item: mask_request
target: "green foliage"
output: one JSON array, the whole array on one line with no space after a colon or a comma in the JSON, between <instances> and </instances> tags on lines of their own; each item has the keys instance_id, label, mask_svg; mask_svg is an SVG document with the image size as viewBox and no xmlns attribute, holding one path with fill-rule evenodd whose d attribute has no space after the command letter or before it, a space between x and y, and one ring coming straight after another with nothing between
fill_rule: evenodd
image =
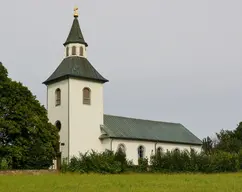
<instances>
[{"instance_id":1,"label":"green foliage","mask_svg":"<svg viewBox=\"0 0 242 192\"><path fill-rule=\"evenodd\" d=\"M121 173L122 171L122 165L120 161L115 160L115 154L111 151L107 150L101 153L98 153L94 151L90 153L80 154L79 157L72 157L69 164L68 165L67 170L71 172L85 173L89 173L92 172L105 174L106 173Z\"/></svg>"},{"instance_id":2,"label":"green foliage","mask_svg":"<svg viewBox=\"0 0 242 192\"><path fill-rule=\"evenodd\" d=\"M64 158L61 164L61 172L64 173L68 172L68 166L69 166L67 161L67 157L65 160Z\"/></svg>"},{"instance_id":3,"label":"green foliage","mask_svg":"<svg viewBox=\"0 0 242 192\"><path fill-rule=\"evenodd\" d=\"M239 152L242 148L242 122L240 122L235 130L223 130L223 129L218 133L216 133L217 141L216 143L211 143L211 140L208 140L209 137L203 140L203 149L205 152L218 151L216 150L222 151L239 153Z\"/></svg>"},{"instance_id":4,"label":"green foliage","mask_svg":"<svg viewBox=\"0 0 242 192\"><path fill-rule=\"evenodd\" d=\"M4 157L0 158L0 170L7 170L12 168L9 166L10 164L11 159L10 159L6 157L2 158Z\"/></svg>"},{"instance_id":5,"label":"green foliage","mask_svg":"<svg viewBox=\"0 0 242 192\"><path fill-rule=\"evenodd\" d=\"M242 150L241 148L238 154L239 162L241 171L242 169Z\"/></svg>"},{"instance_id":6,"label":"green foliage","mask_svg":"<svg viewBox=\"0 0 242 192\"><path fill-rule=\"evenodd\" d=\"M241 141L242 141L242 122L240 122L237 127L234 131L234 133L235 137Z\"/></svg>"},{"instance_id":7,"label":"green foliage","mask_svg":"<svg viewBox=\"0 0 242 192\"><path fill-rule=\"evenodd\" d=\"M136 171L141 172L147 172L148 170L148 159L146 158L139 158L138 161L138 166L136 167Z\"/></svg>"},{"instance_id":8,"label":"green foliage","mask_svg":"<svg viewBox=\"0 0 242 192\"><path fill-rule=\"evenodd\" d=\"M185 150L183 151L175 150L170 152L164 153L158 153L151 158L151 169L156 172L202 172L206 173L219 172L235 172L239 170L239 157L236 153L220 152L218 151L209 155L205 153L196 153L192 148L190 152Z\"/></svg>"},{"instance_id":9,"label":"green foliage","mask_svg":"<svg viewBox=\"0 0 242 192\"><path fill-rule=\"evenodd\" d=\"M202 146L203 152L204 152L207 154L215 153L219 151L223 151L231 153L235 153L239 154L242 149L242 122L240 122L235 130L223 130L223 129L218 133L216 133L216 140L214 141L211 140L210 137L205 138L204 137Z\"/></svg>"},{"instance_id":10,"label":"green foliage","mask_svg":"<svg viewBox=\"0 0 242 192\"><path fill-rule=\"evenodd\" d=\"M213 152L213 148L214 144L211 138L209 137L205 138L204 138L202 142L202 150L207 154L211 154Z\"/></svg>"},{"instance_id":11,"label":"green foliage","mask_svg":"<svg viewBox=\"0 0 242 192\"><path fill-rule=\"evenodd\" d=\"M238 154L234 153L230 153L222 151L217 151L217 152L210 156L209 161L210 161L209 172L237 172L239 169L239 158Z\"/></svg>"},{"instance_id":12,"label":"green foliage","mask_svg":"<svg viewBox=\"0 0 242 192\"><path fill-rule=\"evenodd\" d=\"M218 143L217 144L215 147L216 150L220 150L228 152L234 152L238 153L242 146L242 138L238 138L236 134L235 135L236 130L234 131L225 130L221 130L220 133L216 133L218 139Z\"/></svg>"},{"instance_id":13,"label":"green foliage","mask_svg":"<svg viewBox=\"0 0 242 192\"><path fill-rule=\"evenodd\" d=\"M48 122L47 114L46 110L25 86L18 82L13 81L7 76L8 74L6 68L0 63L0 157L10 157L11 159L9 166L15 169L34 169L47 168L52 165L52 161L56 156L57 150L57 145L59 138L57 128Z\"/></svg>"},{"instance_id":14,"label":"green foliage","mask_svg":"<svg viewBox=\"0 0 242 192\"><path fill-rule=\"evenodd\" d=\"M90 153L80 154L80 156L71 158L69 164L65 163L62 164L61 170L64 174L65 172L88 173L103 173L101 174L109 173L113 174L117 173L126 172L138 172L142 173L149 172L179 173L190 172L198 173L199 172L206 173L229 172L236 172L240 169L239 159L239 155L235 153L230 153L222 151L217 151L211 154L202 153L198 153L192 149L190 151L186 150L182 151L176 150L164 152L158 152L151 157L150 166L147 158L140 158L138 161L138 165L134 165L132 162L128 161L122 162L127 166L123 167L121 161L117 160L117 156L111 151L106 150L105 152L99 153L93 151Z\"/></svg>"},{"instance_id":15,"label":"green foliage","mask_svg":"<svg viewBox=\"0 0 242 192\"><path fill-rule=\"evenodd\" d=\"M120 147L118 147L117 151L116 151L114 160L118 162L120 162L121 166L122 173L123 171L124 173L124 171L127 167L127 163L126 154L124 150L125 149L123 149Z\"/></svg>"}]
</instances>

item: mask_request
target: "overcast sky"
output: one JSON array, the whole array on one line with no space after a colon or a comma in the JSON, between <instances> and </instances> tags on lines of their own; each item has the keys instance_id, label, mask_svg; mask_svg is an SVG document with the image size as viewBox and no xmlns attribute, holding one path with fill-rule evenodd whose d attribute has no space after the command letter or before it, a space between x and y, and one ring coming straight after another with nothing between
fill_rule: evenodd
<instances>
[{"instance_id":1,"label":"overcast sky","mask_svg":"<svg viewBox=\"0 0 242 192\"><path fill-rule=\"evenodd\" d=\"M63 59L64 53L63 45L69 32L73 19L73 9L76 4L79 8L79 20L85 39L88 43L88 59L97 70L105 77L111 81L104 86L104 112L110 114L155 120L177 122L181 123L200 138L212 135L222 129L234 129L242 119L242 0L171 0L114 0L24 0L0 0L0 21L1 25L0 38L0 59L8 70L11 78L21 82L29 88L42 104L46 105L46 87L42 84L57 67Z\"/></svg>"}]
</instances>

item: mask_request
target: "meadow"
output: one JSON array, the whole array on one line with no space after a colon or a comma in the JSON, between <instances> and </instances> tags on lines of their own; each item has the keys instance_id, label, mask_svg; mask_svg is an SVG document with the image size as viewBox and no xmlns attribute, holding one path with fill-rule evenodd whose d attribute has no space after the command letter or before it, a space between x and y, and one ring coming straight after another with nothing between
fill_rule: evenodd
<instances>
[{"instance_id":1,"label":"meadow","mask_svg":"<svg viewBox=\"0 0 242 192\"><path fill-rule=\"evenodd\" d=\"M230 173L226 174L170 174L130 174L110 175L88 174L79 175L77 174L52 174L30 175L4 175L0 176L0 192L56 192L54 191L63 192L90 192L94 191L113 192L126 192L130 191L135 192L150 192L154 191L171 192L210 192L214 191L219 192L239 192L242 188L242 173Z\"/></svg>"}]
</instances>

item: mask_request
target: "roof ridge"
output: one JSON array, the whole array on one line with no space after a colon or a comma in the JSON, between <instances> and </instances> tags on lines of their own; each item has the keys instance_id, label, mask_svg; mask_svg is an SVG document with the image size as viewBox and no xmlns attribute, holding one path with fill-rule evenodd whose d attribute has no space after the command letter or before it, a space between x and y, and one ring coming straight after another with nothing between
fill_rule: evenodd
<instances>
[{"instance_id":1,"label":"roof ridge","mask_svg":"<svg viewBox=\"0 0 242 192\"><path fill-rule=\"evenodd\" d=\"M122 118L131 119L138 120L147 121L161 123L173 124L182 125L181 123L170 122L166 121L162 121L154 120L146 119L131 117L124 116L114 115L109 114L105 114L103 115L109 116Z\"/></svg>"}]
</instances>

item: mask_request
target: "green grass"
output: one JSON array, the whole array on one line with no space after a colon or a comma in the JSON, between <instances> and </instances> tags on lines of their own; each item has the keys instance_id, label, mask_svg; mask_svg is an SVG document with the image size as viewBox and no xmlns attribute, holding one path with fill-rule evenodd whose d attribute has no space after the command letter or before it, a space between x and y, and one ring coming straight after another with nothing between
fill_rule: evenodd
<instances>
[{"instance_id":1,"label":"green grass","mask_svg":"<svg viewBox=\"0 0 242 192\"><path fill-rule=\"evenodd\" d=\"M56 192L87 192L92 191L115 192L126 192L130 191L145 192L159 191L168 192L209 192L215 191L216 192L238 192L242 190L242 173L236 173L232 174L213 174L209 175L195 174L176 174L171 175L163 174L137 174L115 175L102 175L92 174L88 175L64 174L55 175L51 174L41 175L16 175L12 176L8 175L0 176L0 192Z\"/></svg>"}]
</instances>

